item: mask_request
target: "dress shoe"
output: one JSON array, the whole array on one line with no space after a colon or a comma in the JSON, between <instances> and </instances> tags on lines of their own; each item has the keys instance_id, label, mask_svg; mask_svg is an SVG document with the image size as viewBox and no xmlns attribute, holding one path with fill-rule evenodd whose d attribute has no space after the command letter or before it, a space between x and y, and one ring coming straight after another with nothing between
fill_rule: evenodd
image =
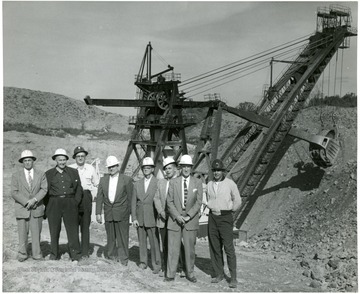
<instances>
[{"instance_id":1,"label":"dress shoe","mask_svg":"<svg viewBox=\"0 0 360 294\"><path fill-rule=\"evenodd\" d=\"M186 275L184 271L182 271L181 270L180 275L181 278L186 277Z\"/></svg>"},{"instance_id":2,"label":"dress shoe","mask_svg":"<svg viewBox=\"0 0 360 294\"><path fill-rule=\"evenodd\" d=\"M193 283L196 283L197 281L196 277L187 277L187 281L188 280Z\"/></svg>"},{"instance_id":3,"label":"dress shoe","mask_svg":"<svg viewBox=\"0 0 360 294\"><path fill-rule=\"evenodd\" d=\"M23 262L29 258L27 257L19 257L16 259L20 262Z\"/></svg>"},{"instance_id":4,"label":"dress shoe","mask_svg":"<svg viewBox=\"0 0 360 294\"><path fill-rule=\"evenodd\" d=\"M164 282L170 282L175 280L175 278L173 278L165 277Z\"/></svg>"},{"instance_id":5,"label":"dress shoe","mask_svg":"<svg viewBox=\"0 0 360 294\"><path fill-rule=\"evenodd\" d=\"M120 263L124 266L128 266L128 261L124 261L126 262L122 262Z\"/></svg>"},{"instance_id":6,"label":"dress shoe","mask_svg":"<svg viewBox=\"0 0 360 294\"><path fill-rule=\"evenodd\" d=\"M157 274L162 270L159 268L158 269L154 269L152 272L154 273L152 274Z\"/></svg>"},{"instance_id":7,"label":"dress shoe","mask_svg":"<svg viewBox=\"0 0 360 294\"><path fill-rule=\"evenodd\" d=\"M148 266L143 263L142 263L138 266L142 269L145 270L147 267Z\"/></svg>"},{"instance_id":8,"label":"dress shoe","mask_svg":"<svg viewBox=\"0 0 360 294\"><path fill-rule=\"evenodd\" d=\"M38 261L43 261L46 259L43 257L37 257L39 258L32 257L33 260Z\"/></svg>"},{"instance_id":9,"label":"dress shoe","mask_svg":"<svg viewBox=\"0 0 360 294\"><path fill-rule=\"evenodd\" d=\"M164 271L160 271L159 274L160 277L164 277L165 276L165 272Z\"/></svg>"},{"instance_id":10,"label":"dress shoe","mask_svg":"<svg viewBox=\"0 0 360 294\"><path fill-rule=\"evenodd\" d=\"M221 282L224 278L224 276L218 276L214 278L211 280L211 283L217 283Z\"/></svg>"},{"instance_id":11,"label":"dress shoe","mask_svg":"<svg viewBox=\"0 0 360 294\"><path fill-rule=\"evenodd\" d=\"M237 280L231 280L229 284L229 287L232 288L237 288Z\"/></svg>"}]
</instances>

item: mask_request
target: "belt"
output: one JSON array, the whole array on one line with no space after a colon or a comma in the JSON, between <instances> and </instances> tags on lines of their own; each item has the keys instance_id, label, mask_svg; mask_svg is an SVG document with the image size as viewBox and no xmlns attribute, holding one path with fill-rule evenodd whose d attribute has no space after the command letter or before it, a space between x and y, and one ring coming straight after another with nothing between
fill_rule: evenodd
<instances>
[{"instance_id":1,"label":"belt","mask_svg":"<svg viewBox=\"0 0 360 294\"><path fill-rule=\"evenodd\" d=\"M234 212L231 210L220 210L220 214L216 212L217 213L213 213L210 209L210 213L211 213L218 216L219 215L228 215L232 213Z\"/></svg>"},{"instance_id":2,"label":"belt","mask_svg":"<svg viewBox=\"0 0 360 294\"><path fill-rule=\"evenodd\" d=\"M52 198L74 198L75 195L74 194L71 194L67 195L48 195Z\"/></svg>"}]
</instances>

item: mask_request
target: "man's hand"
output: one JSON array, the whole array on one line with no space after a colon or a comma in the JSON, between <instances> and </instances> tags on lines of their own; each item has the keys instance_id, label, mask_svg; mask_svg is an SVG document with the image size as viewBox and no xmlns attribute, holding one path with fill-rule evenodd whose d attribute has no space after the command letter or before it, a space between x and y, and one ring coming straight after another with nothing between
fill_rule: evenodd
<instances>
[{"instance_id":1,"label":"man's hand","mask_svg":"<svg viewBox=\"0 0 360 294\"><path fill-rule=\"evenodd\" d=\"M182 225L181 226L185 224L185 221L183 216L180 215L176 217L176 221L180 224L178 225Z\"/></svg>"},{"instance_id":2,"label":"man's hand","mask_svg":"<svg viewBox=\"0 0 360 294\"><path fill-rule=\"evenodd\" d=\"M165 212L162 212L160 215L163 220L165 221L166 220L166 216Z\"/></svg>"},{"instance_id":3,"label":"man's hand","mask_svg":"<svg viewBox=\"0 0 360 294\"><path fill-rule=\"evenodd\" d=\"M136 220L133 221L133 226L136 228L140 227L139 226L139 222Z\"/></svg>"},{"instance_id":4,"label":"man's hand","mask_svg":"<svg viewBox=\"0 0 360 294\"><path fill-rule=\"evenodd\" d=\"M221 215L221 211L217 209L211 209L211 213L215 215Z\"/></svg>"},{"instance_id":5,"label":"man's hand","mask_svg":"<svg viewBox=\"0 0 360 294\"><path fill-rule=\"evenodd\" d=\"M96 221L100 224L102 224L102 219L101 215L96 215Z\"/></svg>"},{"instance_id":6,"label":"man's hand","mask_svg":"<svg viewBox=\"0 0 360 294\"><path fill-rule=\"evenodd\" d=\"M190 220L190 216L186 215L188 216L183 217L183 219L185 223L189 221Z\"/></svg>"},{"instance_id":7,"label":"man's hand","mask_svg":"<svg viewBox=\"0 0 360 294\"><path fill-rule=\"evenodd\" d=\"M28 200L26 204L25 205L25 209L26 207L28 211L29 210L32 209L37 202L38 201L34 198L33 198L29 200Z\"/></svg>"}]
</instances>

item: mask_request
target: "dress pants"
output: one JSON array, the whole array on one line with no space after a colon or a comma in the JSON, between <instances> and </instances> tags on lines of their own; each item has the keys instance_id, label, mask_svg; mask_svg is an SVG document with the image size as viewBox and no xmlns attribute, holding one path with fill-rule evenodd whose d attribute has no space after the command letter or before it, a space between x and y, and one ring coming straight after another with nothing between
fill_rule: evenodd
<instances>
[{"instance_id":1,"label":"dress pants","mask_svg":"<svg viewBox=\"0 0 360 294\"><path fill-rule=\"evenodd\" d=\"M231 213L224 215L215 215L210 212L208 222L208 236L209 242L210 256L213 268L215 275L215 277L224 275L224 271L223 248L224 248L231 277L231 280L236 280L236 256L233 241L233 217Z\"/></svg>"},{"instance_id":2,"label":"dress pants","mask_svg":"<svg viewBox=\"0 0 360 294\"><path fill-rule=\"evenodd\" d=\"M148 256L147 251L147 236L149 240L151 256L152 268L154 270L160 270L161 268L161 258L159 242L158 235L156 232L157 231L157 227L150 227L140 226L137 228L139 243L140 259L140 263L147 265Z\"/></svg>"},{"instance_id":3,"label":"dress pants","mask_svg":"<svg viewBox=\"0 0 360 294\"><path fill-rule=\"evenodd\" d=\"M127 217L127 220L121 221L105 221L105 228L107 236L107 257L112 259L116 258L116 247L117 249L117 256L122 264L127 265L129 257L129 221Z\"/></svg>"},{"instance_id":4,"label":"dress pants","mask_svg":"<svg viewBox=\"0 0 360 294\"><path fill-rule=\"evenodd\" d=\"M168 235L166 226L166 224L164 228L159 228L162 246L162 271L164 271L166 276L167 269L168 249ZM180 272L183 271L185 272L186 268L185 270L184 247L183 242L181 242L181 247L180 251L178 269L176 269Z\"/></svg>"},{"instance_id":5,"label":"dress pants","mask_svg":"<svg viewBox=\"0 0 360 294\"><path fill-rule=\"evenodd\" d=\"M179 231L168 230L168 251L167 274L167 278L174 278L177 270L181 248L181 240L183 240L184 248L184 252L185 266L183 266L183 269L186 273L186 277L190 278L194 277L195 251L195 247L197 234L197 230L189 230L189 231L182 227Z\"/></svg>"},{"instance_id":6,"label":"dress pants","mask_svg":"<svg viewBox=\"0 0 360 294\"><path fill-rule=\"evenodd\" d=\"M81 236L81 248L82 256L88 256L89 254L90 240L90 229L89 231L91 221L92 205L92 196L90 191L88 190L84 190L82 199L79 205L79 221Z\"/></svg>"},{"instance_id":7,"label":"dress pants","mask_svg":"<svg viewBox=\"0 0 360 294\"><path fill-rule=\"evenodd\" d=\"M51 241L51 248L50 259L60 259L59 248L59 240L61 228L61 223L62 219L63 219L67 235L70 258L73 260L79 260L81 256L79 238L78 211L78 204L74 198L50 197L47 207L47 214L49 226Z\"/></svg>"},{"instance_id":8,"label":"dress pants","mask_svg":"<svg viewBox=\"0 0 360 294\"><path fill-rule=\"evenodd\" d=\"M34 217L30 211L30 218L17 218L17 222L19 241L18 258L27 258L28 256L27 249L29 228L31 232L32 256L35 259L39 259L43 257L40 247L40 238L42 227L42 223L43 217Z\"/></svg>"},{"instance_id":9,"label":"dress pants","mask_svg":"<svg viewBox=\"0 0 360 294\"><path fill-rule=\"evenodd\" d=\"M166 226L163 228L159 228L159 232L161 240L162 247L161 245L162 253L162 265L161 269L166 273L167 258L168 254L167 245L168 240L167 239L167 230Z\"/></svg>"}]
</instances>

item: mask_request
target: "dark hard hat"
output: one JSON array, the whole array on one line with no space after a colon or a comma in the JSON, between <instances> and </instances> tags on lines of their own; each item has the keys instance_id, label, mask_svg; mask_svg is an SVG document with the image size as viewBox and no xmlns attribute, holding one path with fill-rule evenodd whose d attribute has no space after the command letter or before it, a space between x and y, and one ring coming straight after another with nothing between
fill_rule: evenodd
<instances>
[{"instance_id":1,"label":"dark hard hat","mask_svg":"<svg viewBox=\"0 0 360 294\"><path fill-rule=\"evenodd\" d=\"M224 171L225 169L223 162L219 159L215 159L212 163L212 170L220 170Z\"/></svg>"},{"instance_id":2,"label":"dark hard hat","mask_svg":"<svg viewBox=\"0 0 360 294\"><path fill-rule=\"evenodd\" d=\"M76 155L81 152L85 153L86 156L88 153L83 147L79 146L74 149L73 159L75 159Z\"/></svg>"}]
</instances>

